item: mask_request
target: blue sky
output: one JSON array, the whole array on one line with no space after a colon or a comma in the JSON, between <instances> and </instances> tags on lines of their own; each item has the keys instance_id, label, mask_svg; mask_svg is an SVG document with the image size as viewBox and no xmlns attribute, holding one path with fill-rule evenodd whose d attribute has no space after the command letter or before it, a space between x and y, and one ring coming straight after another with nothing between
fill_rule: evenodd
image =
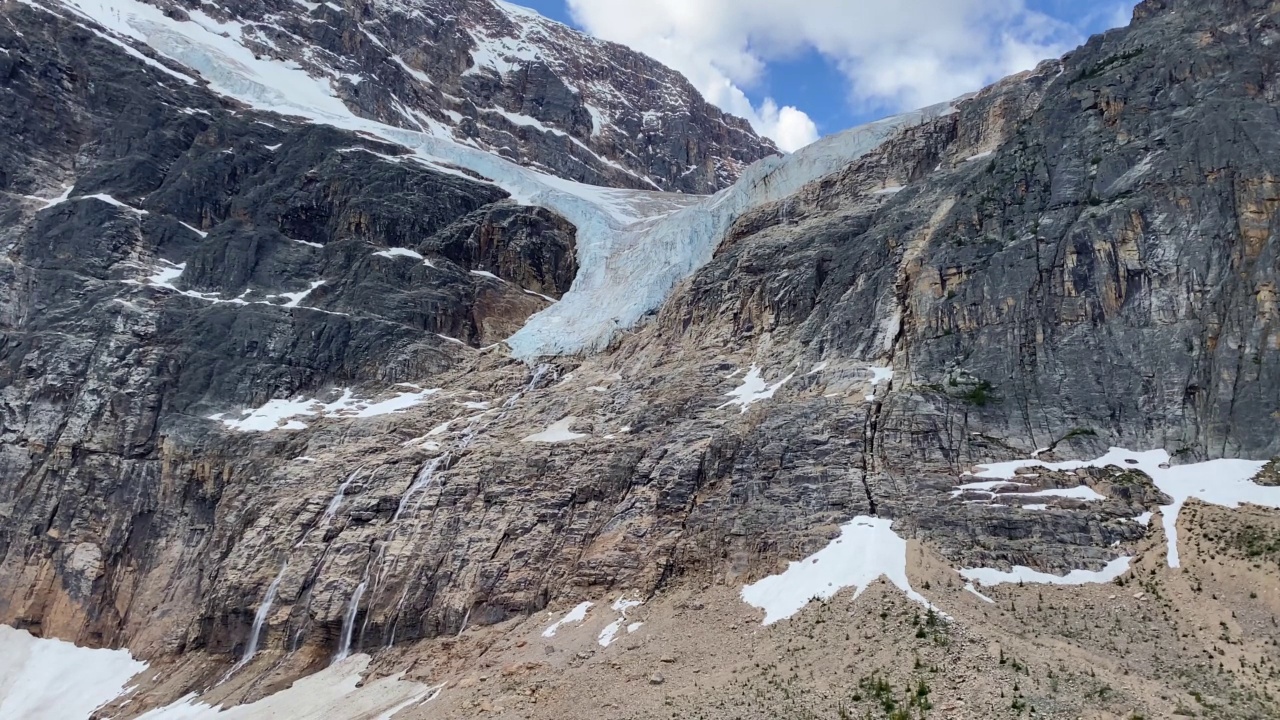
<instances>
[{"instance_id":1,"label":"blue sky","mask_svg":"<svg viewBox=\"0 0 1280 720\"><path fill-rule=\"evenodd\" d=\"M1126 22L1136 0L513 0L599 37L623 43L649 54L685 73L710 101L751 120L759 131L792 148L817 137L904 109L953 97L1076 46L1090 35Z\"/></svg>"}]
</instances>

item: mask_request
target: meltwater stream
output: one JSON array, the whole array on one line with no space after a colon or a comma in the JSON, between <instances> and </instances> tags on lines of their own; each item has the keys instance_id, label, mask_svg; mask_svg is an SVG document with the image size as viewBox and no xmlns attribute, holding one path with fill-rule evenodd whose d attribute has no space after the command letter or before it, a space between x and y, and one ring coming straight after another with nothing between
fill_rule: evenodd
<instances>
[{"instance_id":1,"label":"meltwater stream","mask_svg":"<svg viewBox=\"0 0 1280 720\"><path fill-rule=\"evenodd\" d=\"M504 402L497 416L487 422L481 422L487 412L475 416L452 448L427 462L420 468L402 496L375 557L367 563L361 580L348 603L344 616L339 648L332 662L340 662L362 646L372 607L377 601L391 567L401 559L399 553L387 558L387 550L402 526L401 520L408 514L416 517L416 512L442 468L447 469L457 453L469 448L480 434L509 415L520 399L536 388L550 369L550 365L540 363L534 370L527 384ZM407 585L398 600L389 625L384 634L388 646L394 642L396 628L408 595ZM339 489L327 510L322 524L326 527L336 514L346 489L358 473L359 468ZM358 635L354 628L365 593L370 593L369 605ZM410 503L416 496L417 500L410 512ZM370 587L371 573L373 581Z\"/></svg>"}]
</instances>

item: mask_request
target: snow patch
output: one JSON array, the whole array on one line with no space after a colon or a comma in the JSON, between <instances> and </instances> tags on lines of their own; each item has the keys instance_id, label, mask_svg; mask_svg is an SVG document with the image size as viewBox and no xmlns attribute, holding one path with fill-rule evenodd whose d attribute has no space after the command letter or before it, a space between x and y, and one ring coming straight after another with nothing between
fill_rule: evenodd
<instances>
[{"instance_id":1,"label":"snow patch","mask_svg":"<svg viewBox=\"0 0 1280 720\"><path fill-rule=\"evenodd\" d=\"M991 604L995 604L995 601L978 591L971 582L964 585L964 590L974 595L983 601Z\"/></svg>"},{"instance_id":2,"label":"snow patch","mask_svg":"<svg viewBox=\"0 0 1280 720\"><path fill-rule=\"evenodd\" d=\"M1115 467L1142 471L1152 478L1157 488L1173 498L1173 503L1160 508L1167 541L1167 560L1169 567L1180 567L1180 559L1177 544L1177 520L1180 510L1187 500L1194 497L1204 502L1230 508L1246 503L1272 508L1280 508L1280 487L1261 486L1252 481L1267 462L1236 459L1221 459L1186 465L1174 466L1168 453L1162 450L1138 452L1112 447L1108 453L1094 460L1047 463L1035 459L1011 461L978 466L981 470L974 476L1011 480L1020 469L1040 467L1052 470L1071 471L1089 467Z\"/></svg>"},{"instance_id":3,"label":"snow patch","mask_svg":"<svg viewBox=\"0 0 1280 720\"><path fill-rule=\"evenodd\" d=\"M624 625L627 614L630 610L643 604L641 600L628 600L625 596L621 596L611 605L611 609L620 614L618 618L602 629L597 639L599 645L603 647L610 646ZM632 632L631 626L638 626L643 623L633 623L628 626L628 633Z\"/></svg>"},{"instance_id":4,"label":"snow patch","mask_svg":"<svg viewBox=\"0 0 1280 720\"><path fill-rule=\"evenodd\" d=\"M128 681L147 667L146 663L134 659L127 650L88 649L61 640L37 638L26 631L0 625L0 717L27 720L87 720L94 710L124 694Z\"/></svg>"},{"instance_id":5,"label":"snow patch","mask_svg":"<svg viewBox=\"0 0 1280 720\"><path fill-rule=\"evenodd\" d=\"M787 570L780 574L767 577L742 589L741 598L749 604L765 610L764 626L794 616L813 598L829 599L843 588L855 587L855 599L872 583L882 576L886 577L912 600L930 608L929 601L910 587L906 572L906 541L891 530L892 520L861 516L842 526L841 536L816 553L800 561L791 562Z\"/></svg>"},{"instance_id":6,"label":"snow patch","mask_svg":"<svg viewBox=\"0 0 1280 720\"><path fill-rule=\"evenodd\" d=\"M970 581L975 581L985 586L992 586L1007 583L1070 585L1100 584L1110 582L1128 572L1133 558L1126 556L1111 561L1100 571L1091 571L1076 569L1063 576L1041 572L1025 566L1014 566L1009 572L991 568L975 568L959 570L961 576Z\"/></svg>"},{"instance_id":7,"label":"snow patch","mask_svg":"<svg viewBox=\"0 0 1280 720\"><path fill-rule=\"evenodd\" d=\"M1106 500L1107 498L1086 485L1082 485L1070 488L1053 488L1029 492L998 492L999 488L1013 486L1021 486L1025 484L1000 481L993 482L976 482L958 486L951 492L952 498L957 497L965 493L982 493L987 495L989 500L1006 497L1030 498L1045 497L1058 497L1079 500L1089 502Z\"/></svg>"},{"instance_id":8,"label":"snow patch","mask_svg":"<svg viewBox=\"0 0 1280 720\"><path fill-rule=\"evenodd\" d=\"M399 257L405 257L417 260L424 260L424 257L419 253L410 249L397 247L373 253L373 255L392 259Z\"/></svg>"},{"instance_id":9,"label":"snow patch","mask_svg":"<svg viewBox=\"0 0 1280 720\"><path fill-rule=\"evenodd\" d=\"M543 431L523 438L521 442L556 443L567 442L586 437L586 434L575 433L570 430L571 425L577 419L571 415L553 424Z\"/></svg>"},{"instance_id":10,"label":"snow patch","mask_svg":"<svg viewBox=\"0 0 1280 720\"><path fill-rule=\"evenodd\" d=\"M560 628L570 624L579 624L585 620L588 610L595 604L589 601L581 603L573 608L562 618L549 626L542 632L542 636L549 638L554 637Z\"/></svg>"},{"instance_id":11,"label":"snow patch","mask_svg":"<svg viewBox=\"0 0 1280 720\"><path fill-rule=\"evenodd\" d=\"M733 399L718 407L723 408L732 405L738 405L742 408L741 412L745 414L749 406L759 401L772 398L777 390L793 378L794 374L789 375L780 381L772 385L768 385L762 378L760 370L757 366L752 365L741 385L725 395Z\"/></svg>"},{"instance_id":12,"label":"snow patch","mask_svg":"<svg viewBox=\"0 0 1280 720\"><path fill-rule=\"evenodd\" d=\"M263 432L280 429L287 430L302 430L309 426L297 418L306 417L366 418L399 412L422 403L430 396L439 393L440 389L429 389L400 393L382 401L375 401L356 398L350 388L343 390L341 397L333 402L325 403L314 398L274 399L260 407L240 412L238 417L229 417L229 412L210 415L208 419L219 421L229 429L241 432Z\"/></svg>"},{"instance_id":13,"label":"snow patch","mask_svg":"<svg viewBox=\"0 0 1280 720\"><path fill-rule=\"evenodd\" d=\"M365 682L363 677L371 660L367 654L354 655L319 672L296 681L289 687L250 704L224 708L216 707L200 701L197 695L188 696L166 707L153 710L140 716L137 720L274 720L280 718L324 718L328 720L385 720L410 707L432 701L442 692L444 686L430 686L407 680L400 673Z\"/></svg>"}]
</instances>

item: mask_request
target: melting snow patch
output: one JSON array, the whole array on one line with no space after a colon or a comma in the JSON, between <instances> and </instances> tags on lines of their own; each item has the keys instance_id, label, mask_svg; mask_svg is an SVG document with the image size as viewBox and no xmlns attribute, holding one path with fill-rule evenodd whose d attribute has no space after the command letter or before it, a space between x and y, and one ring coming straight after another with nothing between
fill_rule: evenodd
<instances>
[{"instance_id":1,"label":"melting snow patch","mask_svg":"<svg viewBox=\"0 0 1280 720\"><path fill-rule=\"evenodd\" d=\"M1131 520L1145 526L1149 526L1154 514L1148 511L1143 513Z\"/></svg>"},{"instance_id":2,"label":"melting snow patch","mask_svg":"<svg viewBox=\"0 0 1280 720\"><path fill-rule=\"evenodd\" d=\"M971 582L964 585L964 590L974 595L983 601L991 604L995 604L995 601L978 591Z\"/></svg>"},{"instance_id":3,"label":"melting snow patch","mask_svg":"<svg viewBox=\"0 0 1280 720\"><path fill-rule=\"evenodd\" d=\"M148 666L134 659L128 651L82 648L61 640L37 638L25 631L0 625L0 717L27 720L87 720L96 708L121 696L129 680Z\"/></svg>"},{"instance_id":4,"label":"melting snow patch","mask_svg":"<svg viewBox=\"0 0 1280 720\"><path fill-rule=\"evenodd\" d=\"M628 600L623 596L617 599L611 606L614 611L620 613L619 617L603 629L598 636L598 644L605 648L611 645L626 621L627 614L632 608L640 606L644 602L637 600ZM633 632L632 626L637 627L643 623L633 623L627 627L628 633Z\"/></svg>"},{"instance_id":5,"label":"melting snow patch","mask_svg":"<svg viewBox=\"0 0 1280 720\"><path fill-rule=\"evenodd\" d=\"M870 385L875 386L884 383L890 382L894 376L894 372L891 368L877 367L870 367L869 369L873 375Z\"/></svg>"},{"instance_id":6,"label":"melting snow patch","mask_svg":"<svg viewBox=\"0 0 1280 720\"><path fill-rule=\"evenodd\" d=\"M976 568L960 570L960 574L967 580L979 582L987 587L1007 583L1070 585L1098 584L1110 582L1128 572L1132 558L1125 556L1111 561L1100 571L1091 571L1076 569L1064 576L1060 576L1042 572L1023 566L1014 566L1009 572L991 568Z\"/></svg>"},{"instance_id":7,"label":"melting snow patch","mask_svg":"<svg viewBox=\"0 0 1280 720\"><path fill-rule=\"evenodd\" d=\"M570 624L579 624L585 620L587 612L594 604L588 601L581 603L573 608L562 618L546 628L541 635L548 638L554 637L559 629L564 626Z\"/></svg>"},{"instance_id":8,"label":"melting snow patch","mask_svg":"<svg viewBox=\"0 0 1280 720\"><path fill-rule=\"evenodd\" d=\"M1086 485L1082 485L1070 488L1054 488L1028 492L996 492L1000 487L1021 486L1025 484L1000 481L993 482L978 482L957 486L952 492L952 497L957 497L967 492L984 493L992 500L998 497L1014 497L1023 498L1046 497L1057 497L1088 501L1103 501L1107 498Z\"/></svg>"},{"instance_id":9,"label":"melting snow patch","mask_svg":"<svg viewBox=\"0 0 1280 720\"><path fill-rule=\"evenodd\" d=\"M742 409L741 413L746 413L749 406L758 401L772 398L779 388L793 378L794 374L788 376L773 385L768 385L761 376L760 369L753 364L741 385L725 395L733 399L718 407L723 408L732 405L739 405Z\"/></svg>"},{"instance_id":10,"label":"melting snow patch","mask_svg":"<svg viewBox=\"0 0 1280 720\"><path fill-rule=\"evenodd\" d=\"M240 413L243 417L228 417L228 413L218 413L207 418L221 422L230 429L242 432L262 432L279 429L290 430L302 430L308 426L297 418L310 417L368 418L398 412L422 403L430 396L441 390L431 389L400 393L388 399L377 402L355 398L350 389L344 389L341 397L330 404L315 399L301 398L272 400L260 407Z\"/></svg>"},{"instance_id":11,"label":"melting snow patch","mask_svg":"<svg viewBox=\"0 0 1280 720\"><path fill-rule=\"evenodd\" d=\"M169 706L144 713L136 720L267 720L277 718L324 718L328 720L387 719L409 707L434 700L443 689L443 685L433 687L403 679L403 673L364 682L362 676L371 661L367 654L352 656L313 675L300 679L287 688L253 703L224 709L201 702L197 696L188 696Z\"/></svg>"},{"instance_id":12,"label":"melting snow patch","mask_svg":"<svg viewBox=\"0 0 1280 720\"><path fill-rule=\"evenodd\" d=\"M282 307L293 308L299 307L300 302L316 289L325 284L324 280L317 281L313 281L308 289L293 293L281 293L271 297L279 297L286 298L287 302Z\"/></svg>"},{"instance_id":13,"label":"melting snow patch","mask_svg":"<svg viewBox=\"0 0 1280 720\"><path fill-rule=\"evenodd\" d=\"M424 261L424 257L419 253L410 249L397 247L373 253L373 255L392 259L399 257L405 257Z\"/></svg>"},{"instance_id":14,"label":"melting snow patch","mask_svg":"<svg viewBox=\"0 0 1280 720\"><path fill-rule=\"evenodd\" d=\"M982 465L976 477L1012 479L1018 470L1031 467L1070 471L1088 467L1115 467L1142 471L1152 478L1156 487L1174 499L1172 504L1161 508L1162 519L1168 545L1168 566L1179 567L1180 561L1177 543L1177 519L1181 508L1192 496L1207 503L1233 508L1244 502L1272 508L1280 508L1280 487L1261 486L1251 481L1265 466L1267 462L1236 459L1221 459L1179 466L1170 465L1170 455L1162 450L1138 452L1112 447L1107 454L1094 460L1047 463L1033 459Z\"/></svg>"},{"instance_id":15,"label":"melting snow patch","mask_svg":"<svg viewBox=\"0 0 1280 720\"><path fill-rule=\"evenodd\" d=\"M554 423L542 432L525 437L521 442L557 443L575 440L587 436L583 434L571 432L570 427L576 418L571 416Z\"/></svg>"},{"instance_id":16,"label":"melting snow patch","mask_svg":"<svg viewBox=\"0 0 1280 720\"><path fill-rule=\"evenodd\" d=\"M845 587L856 587L855 598L881 576L885 576L912 600L932 609L929 601L910 587L906 571L906 541L891 530L891 520L861 516L842 526L842 535L817 553L797 562L791 562L787 570L780 574L764 578L742 589L741 598L749 604L765 610L766 614L763 624L768 625L795 615L813 598L829 599Z\"/></svg>"}]
</instances>

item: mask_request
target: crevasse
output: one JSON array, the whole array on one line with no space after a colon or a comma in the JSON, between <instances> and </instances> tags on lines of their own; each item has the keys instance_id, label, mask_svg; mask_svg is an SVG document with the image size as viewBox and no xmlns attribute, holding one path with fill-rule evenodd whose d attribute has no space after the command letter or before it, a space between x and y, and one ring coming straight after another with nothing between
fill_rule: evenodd
<instances>
[{"instance_id":1,"label":"crevasse","mask_svg":"<svg viewBox=\"0 0 1280 720\"><path fill-rule=\"evenodd\" d=\"M558 302L536 314L507 341L515 357L529 362L539 357L593 351L604 347L618 330L632 327L663 302L674 286L710 261L716 246L736 219L751 209L790 196L806 184L836 172L900 131L951 111L947 103L877 121L823 139L791 155L767 158L749 167L736 184L710 197L594 187L542 174L452 139L448 128L432 126L421 132L393 127L355 116L334 94L327 78L313 78L295 64L258 56L241 44L241 27L236 23L221 23L193 10L193 21L181 22L165 16L158 8L133 0L56 0L77 21L88 18L117 34L147 44L164 56L199 73L214 91L264 110L290 115L378 137L414 151L416 159L447 173L462 168L480 174L510 193L515 201L552 210L576 225L579 272L569 292Z\"/></svg>"}]
</instances>

